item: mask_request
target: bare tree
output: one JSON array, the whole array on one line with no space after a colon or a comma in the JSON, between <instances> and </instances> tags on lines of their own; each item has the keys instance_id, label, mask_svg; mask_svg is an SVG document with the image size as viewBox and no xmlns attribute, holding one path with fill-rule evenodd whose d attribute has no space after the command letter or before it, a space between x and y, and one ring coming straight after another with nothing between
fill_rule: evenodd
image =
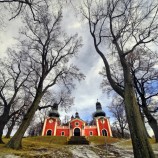
<instances>
[{"instance_id":1,"label":"bare tree","mask_svg":"<svg viewBox=\"0 0 158 158\"><path fill-rule=\"evenodd\" d=\"M7 131L5 138L10 138L12 132L14 127L19 125L20 124L26 109L28 109L23 106L20 108L20 109L15 111L16 110L12 111L11 109L11 113L15 113L14 114L10 119L7 124L8 125L6 125L8 130Z\"/></svg>"},{"instance_id":2,"label":"bare tree","mask_svg":"<svg viewBox=\"0 0 158 158\"><path fill-rule=\"evenodd\" d=\"M20 98L18 98L18 102L15 102L11 107L10 111L10 115L12 116L6 125L6 126L8 129L7 133L6 134L5 138L10 138L11 132L12 134L13 128L17 127L15 128L19 127L19 124L20 126L22 119L23 121L23 118L29 107L31 102L30 101L31 98L30 97L28 94L25 94L23 97L22 94Z\"/></svg>"},{"instance_id":3,"label":"bare tree","mask_svg":"<svg viewBox=\"0 0 158 158\"><path fill-rule=\"evenodd\" d=\"M115 99L113 99L112 104L108 106L109 110L112 114L112 115L115 120L114 119L115 128L116 128L118 132L121 136L123 139L125 136L125 131L127 131L128 127L127 120L125 114L124 104L123 99L119 97L115 97Z\"/></svg>"},{"instance_id":4,"label":"bare tree","mask_svg":"<svg viewBox=\"0 0 158 158\"><path fill-rule=\"evenodd\" d=\"M21 13L25 10L26 11L30 11L32 15L34 20L37 21L39 21L37 16L36 15L40 6L44 5L42 4L47 4L47 0L42 1L38 0L0 0L0 4L2 5L3 3L6 7L8 9L11 11L12 11L13 16L9 19L11 20L17 17Z\"/></svg>"},{"instance_id":5,"label":"bare tree","mask_svg":"<svg viewBox=\"0 0 158 158\"><path fill-rule=\"evenodd\" d=\"M0 100L1 108L0 121L1 119L0 128L0 143L3 143L2 139L3 131L4 127L12 116L19 112L19 109L25 106L25 105L18 106L18 107L16 106L18 101L20 100L20 98L19 94L23 91L22 88L22 87L26 81L30 73L23 67L22 60L23 60L20 54L10 51L10 53L7 60L9 60L5 62L1 61L0 82ZM15 108L17 109L11 112L11 108L15 107L13 108L17 107Z\"/></svg>"},{"instance_id":6,"label":"bare tree","mask_svg":"<svg viewBox=\"0 0 158 158\"><path fill-rule=\"evenodd\" d=\"M158 63L157 57L157 53L156 53L142 49L138 48L140 49L137 49L127 57L127 59L129 63L134 84L136 96L137 98L137 102L140 108L140 110L142 117L143 122L145 123L144 116L144 114L148 122L154 133L156 142L157 142L158 138L158 125L156 120L153 115L153 113L156 113L157 105L150 107L152 106L150 106L154 97L157 96L158 92L157 88L158 76L158 71L155 67ZM116 63L110 65L111 69L113 72L113 76L118 85L121 85L124 89L124 84L122 72L122 67L118 64L117 66ZM103 70L100 74L104 77L103 81L101 85L104 90L106 89L106 90L110 91L113 89L107 85L109 85L109 82L107 81L105 69L103 69ZM120 73L115 73L118 72Z\"/></svg>"},{"instance_id":7,"label":"bare tree","mask_svg":"<svg viewBox=\"0 0 158 158\"><path fill-rule=\"evenodd\" d=\"M24 35L25 39L21 41L22 47L23 52L26 58L26 62L30 70L33 70L34 74L30 77L26 86L32 87L31 91L33 97L33 101L24 118L22 123L19 128L15 134L8 143L7 146L16 149L18 149L22 147L21 141L23 136L31 121L35 113L39 106L41 99L44 95L49 89L53 89L55 85L62 85L67 87L70 91L74 86L73 82L74 78L79 80L84 78L83 74L80 73L78 68L70 64L69 63L70 58L74 56L78 51L79 47L81 46L81 42L76 35L68 37L61 29L60 25L62 18L62 12L61 7L57 12L57 10L53 13L49 14L48 7L45 7L40 10L38 17L40 18L40 23L36 22L32 23L32 20L28 17L26 20L26 30L22 31Z\"/></svg>"},{"instance_id":8,"label":"bare tree","mask_svg":"<svg viewBox=\"0 0 158 158\"><path fill-rule=\"evenodd\" d=\"M140 49L136 51L138 52L137 53L133 53L128 56L128 59L131 67L131 71L133 78L134 83L136 91L137 99L138 104L142 110L143 113L147 119L149 124L152 129L154 133L156 142L158 142L158 125L157 121L152 114L155 110L155 107L151 112L151 109L149 109L153 96L154 97L158 95L157 85L158 81L158 70L155 68L154 67L158 62L157 57L157 53L149 52L142 50L144 49Z\"/></svg>"},{"instance_id":9,"label":"bare tree","mask_svg":"<svg viewBox=\"0 0 158 158\"><path fill-rule=\"evenodd\" d=\"M121 1L123 0L100 1L86 0L82 9L82 14L88 21L90 33L93 39L96 51L102 59L104 63L108 80L113 89L122 97L124 98L125 105L125 109L131 135L134 153L135 158L151 158L155 157L152 149L147 137L145 128L140 115L139 108L135 94L134 86L129 64L127 59L127 55L131 53L139 46L148 46L148 43L154 42L157 38L157 17L158 5L157 1L146 2L145 0L142 1L128 0ZM110 45L113 50L112 52L116 53L118 57L118 61L122 66L124 81L124 88L117 84L114 78L112 77L109 63L105 52L106 48L105 46L105 42L110 44Z\"/></svg>"}]
</instances>

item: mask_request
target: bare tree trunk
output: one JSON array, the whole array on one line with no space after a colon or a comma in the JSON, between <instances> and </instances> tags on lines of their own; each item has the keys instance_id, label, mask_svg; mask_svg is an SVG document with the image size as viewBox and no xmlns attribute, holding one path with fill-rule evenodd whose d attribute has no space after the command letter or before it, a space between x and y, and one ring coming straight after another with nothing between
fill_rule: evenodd
<instances>
[{"instance_id":1,"label":"bare tree trunk","mask_svg":"<svg viewBox=\"0 0 158 158\"><path fill-rule=\"evenodd\" d=\"M5 138L10 138L10 136L14 126L15 126L15 122L16 121L12 120L12 124L8 127L8 130L6 135Z\"/></svg>"},{"instance_id":2,"label":"bare tree trunk","mask_svg":"<svg viewBox=\"0 0 158 158\"><path fill-rule=\"evenodd\" d=\"M149 124L153 131L155 136L155 140L157 144L158 142L158 125L156 120L151 114L147 107L148 106L146 106L142 108L145 115L147 119Z\"/></svg>"},{"instance_id":3,"label":"bare tree trunk","mask_svg":"<svg viewBox=\"0 0 158 158\"><path fill-rule=\"evenodd\" d=\"M1 115L0 118L0 144L4 144L3 139L2 141L3 132L4 128L8 121L8 119L7 115Z\"/></svg>"},{"instance_id":4,"label":"bare tree trunk","mask_svg":"<svg viewBox=\"0 0 158 158\"><path fill-rule=\"evenodd\" d=\"M123 67L124 76L125 90L124 94L125 104L125 109L129 126L130 131L132 140L134 155L135 158L153 158L155 157L152 149L147 137L146 131L139 111L139 107L137 104L136 97L134 91L132 78L129 67L125 60L126 59L120 59Z\"/></svg>"},{"instance_id":5,"label":"bare tree trunk","mask_svg":"<svg viewBox=\"0 0 158 158\"><path fill-rule=\"evenodd\" d=\"M124 128L121 128L121 137L124 138L125 136L124 132Z\"/></svg>"},{"instance_id":6,"label":"bare tree trunk","mask_svg":"<svg viewBox=\"0 0 158 158\"><path fill-rule=\"evenodd\" d=\"M149 134L148 133L147 129L145 125L145 122L143 114L141 113L142 120L145 128L146 129L146 133L148 138L151 138Z\"/></svg>"},{"instance_id":7,"label":"bare tree trunk","mask_svg":"<svg viewBox=\"0 0 158 158\"><path fill-rule=\"evenodd\" d=\"M22 139L25 133L25 132L30 124L31 121L35 113L38 108L39 103L42 97L42 93L38 93L35 98L33 102L26 115L25 115L23 120L22 123L19 128L15 134L7 144L6 146L10 148L17 149L23 148L22 147Z\"/></svg>"},{"instance_id":8,"label":"bare tree trunk","mask_svg":"<svg viewBox=\"0 0 158 158\"><path fill-rule=\"evenodd\" d=\"M0 144L4 144L3 139L2 141L3 131L5 125L1 122L0 125Z\"/></svg>"}]
</instances>

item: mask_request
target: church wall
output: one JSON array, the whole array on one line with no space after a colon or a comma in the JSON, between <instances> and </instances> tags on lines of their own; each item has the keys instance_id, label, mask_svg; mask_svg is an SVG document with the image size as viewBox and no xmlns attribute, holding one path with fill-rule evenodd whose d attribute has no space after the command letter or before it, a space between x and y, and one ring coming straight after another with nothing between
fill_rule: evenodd
<instances>
[{"instance_id":1,"label":"church wall","mask_svg":"<svg viewBox=\"0 0 158 158\"><path fill-rule=\"evenodd\" d=\"M47 135L47 131L50 130L52 131L52 137L54 134L56 122L56 119L54 118L47 118L44 132L44 135Z\"/></svg>"},{"instance_id":2,"label":"church wall","mask_svg":"<svg viewBox=\"0 0 158 158\"><path fill-rule=\"evenodd\" d=\"M107 132L108 136L111 136L110 129L108 122L108 119L106 118L99 118L98 121L99 128L100 132L100 136L102 136L102 131L104 128Z\"/></svg>"},{"instance_id":3,"label":"church wall","mask_svg":"<svg viewBox=\"0 0 158 158\"><path fill-rule=\"evenodd\" d=\"M97 127L96 126L92 128L90 127L92 126L88 126L86 127L85 128L85 136L98 136ZM90 134L92 131L92 135Z\"/></svg>"},{"instance_id":4,"label":"church wall","mask_svg":"<svg viewBox=\"0 0 158 158\"><path fill-rule=\"evenodd\" d=\"M78 128L83 129L84 123L84 122L78 119L75 119L71 121L70 124L71 129Z\"/></svg>"},{"instance_id":5,"label":"church wall","mask_svg":"<svg viewBox=\"0 0 158 158\"><path fill-rule=\"evenodd\" d=\"M57 129L56 134L56 136L69 136L69 129L68 128L64 129L66 128L59 128L61 129ZM62 134L63 132L64 134L65 135Z\"/></svg>"},{"instance_id":6,"label":"church wall","mask_svg":"<svg viewBox=\"0 0 158 158\"><path fill-rule=\"evenodd\" d=\"M77 111L75 114L75 119L72 115L70 122L68 122L68 126L62 126L61 123L57 109L57 107L53 108L49 115L51 117L46 118L43 128L42 135L47 135L47 131L48 133L48 135L57 136L96 136L100 136L104 135L112 136L112 134L109 119L108 117L105 117L106 115L104 111L102 109L101 105L97 100L96 107L96 112L92 115L94 116L93 125L89 126L86 126L86 122L79 118L79 115Z\"/></svg>"}]
</instances>

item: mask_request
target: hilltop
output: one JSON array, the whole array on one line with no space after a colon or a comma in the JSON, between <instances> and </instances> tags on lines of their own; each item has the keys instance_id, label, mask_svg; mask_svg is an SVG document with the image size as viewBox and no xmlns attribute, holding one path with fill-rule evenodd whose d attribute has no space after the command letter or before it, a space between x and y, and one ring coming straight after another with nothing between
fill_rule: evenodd
<instances>
[{"instance_id":1,"label":"hilltop","mask_svg":"<svg viewBox=\"0 0 158 158\"><path fill-rule=\"evenodd\" d=\"M90 145L67 145L67 143L68 137L60 137L54 136L56 137L44 136L38 136L36 137L31 137L23 138L23 149L19 150L13 150L5 147L5 145L0 145L0 158L22 158L20 157L27 158L92 158L90 157L97 158L103 158L108 156L109 158L113 158L117 157L121 158L125 157L132 158L133 156L131 141L132 140L127 140L109 137L96 137L92 136L87 138L91 143ZM153 139L151 139L150 142L151 143L156 154L158 157L158 144L155 144ZM5 143L10 139L8 139L3 138L5 139L3 139Z\"/></svg>"}]
</instances>

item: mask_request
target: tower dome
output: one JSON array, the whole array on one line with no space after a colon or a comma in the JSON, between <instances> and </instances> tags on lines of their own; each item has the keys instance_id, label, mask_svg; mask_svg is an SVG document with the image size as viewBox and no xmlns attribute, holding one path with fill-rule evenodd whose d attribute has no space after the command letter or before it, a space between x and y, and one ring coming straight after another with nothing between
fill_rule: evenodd
<instances>
[{"instance_id":1,"label":"tower dome","mask_svg":"<svg viewBox=\"0 0 158 158\"><path fill-rule=\"evenodd\" d=\"M51 107L51 111L49 113L49 117L59 117L60 116L58 112L58 104L57 103L53 103L55 104Z\"/></svg>"},{"instance_id":2,"label":"tower dome","mask_svg":"<svg viewBox=\"0 0 158 158\"><path fill-rule=\"evenodd\" d=\"M101 103L97 101L96 104L96 112L92 115L95 117L102 116L106 116L105 112L102 110L102 108Z\"/></svg>"},{"instance_id":3,"label":"tower dome","mask_svg":"<svg viewBox=\"0 0 158 158\"><path fill-rule=\"evenodd\" d=\"M79 113L77 111L75 114L75 118L80 118L79 115Z\"/></svg>"},{"instance_id":4,"label":"tower dome","mask_svg":"<svg viewBox=\"0 0 158 158\"><path fill-rule=\"evenodd\" d=\"M71 120L75 118L74 117L72 114L71 119Z\"/></svg>"}]
</instances>

